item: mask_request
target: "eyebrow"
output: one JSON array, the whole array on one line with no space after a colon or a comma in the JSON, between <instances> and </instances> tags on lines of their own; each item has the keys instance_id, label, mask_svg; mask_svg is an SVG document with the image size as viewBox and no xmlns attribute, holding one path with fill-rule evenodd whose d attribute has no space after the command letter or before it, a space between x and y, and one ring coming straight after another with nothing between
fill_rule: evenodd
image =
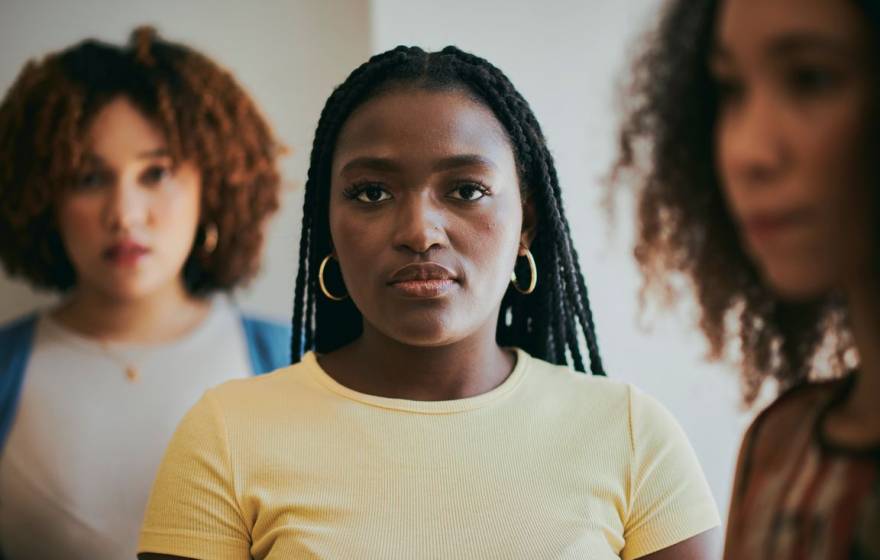
<instances>
[{"instance_id":1,"label":"eyebrow","mask_svg":"<svg viewBox=\"0 0 880 560\"><path fill-rule=\"evenodd\" d=\"M497 169L497 165L492 160L480 155L474 154L461 154L444 158L436 162L433 166L434 171L443 171L462 167L477 166L488 167L486 168ZM342 167L341 172L345 172L360 168L377 171L392 172L400 170L400 165L392 158L366 156L353 159L348 162Z\"/></svg>"},{"instance_id":2,"label":"eyebrow","mask_svg":"<svg viewBox=\"0 0 880 560\"><path fill-rule=\"evenodd\" d=\"M157 158L170 157L171 153L169 149L164 147L160 147L155 149L142 152L138 154L138 159L153 159Z\"/></svg>"},{"instance_id":3,"label":"eyebrow","mask_svg":"<svg viewBox=\"0 0 880 560\"><path fill-rule=\"evenodd\" d=\"M853 55L853 48L843 40L823 33L807 31L793 31L774 38L763 48L772 56L783 58L810 51L821 51L828 52L836 56L849 57ZM713 46L709 55L709 61L721 62L733 59L732 53L723 45L717 42Z\"/></svg>"},{"instance_id":4,"label":"eyebrow","mask_svg":"<svg viewBox=\"0 0 880 560\"><path fill-rule=\"evenodd\" d=\"M478 166L494 169L497 169L497 165L491 160L483 156L475 154L461 154L442 159L434 165L435 170L448 170L461 167Z\"/></svg>"},{"instance_id":5,"label":"eyebrow","mask_svg":"<svg viewBox=\"0 0 880 560\"><path fill-rule=\"evenodd\" d=\"M168 157L171 157L171 151L164 147L154 149L141 152L137 154L137 159L149 160ZM98 154L90 151L85 154L85 158L94 162L103 163L104 159Z\"/></svg>"},{"instance_id":6,"label":"eyebrow","mask_svg":"<svg viewBox=\"0 0 880 560\"><path fill-rule=\"evenodd\" d=\"M365 156L355 158L349 161L342 167L341 171L344 172L360 168L377 171L397 171L399 167L392 158Z\"/></svg>"}]
</instances>

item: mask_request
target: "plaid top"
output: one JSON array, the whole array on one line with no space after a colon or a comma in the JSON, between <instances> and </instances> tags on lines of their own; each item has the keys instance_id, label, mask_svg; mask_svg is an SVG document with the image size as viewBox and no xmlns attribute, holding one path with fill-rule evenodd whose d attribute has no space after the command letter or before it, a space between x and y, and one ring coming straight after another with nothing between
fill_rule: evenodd
<instances>
[{"instance_id":1,"label":"plaid top","mask_svg":"<svg viewBox=\"0 0 880 560\"><path fill-rule=\"evenodd\" d=\"M863 448L849 448L830 442L823 432L824 420L831 409L844 401L854 385L854 375L842 380L806 384L789 391L759 415L745 436L730 510L725 560L781 560L838 559L857 560L880 559L880 445Z\"/></svg>"}]
</instances>

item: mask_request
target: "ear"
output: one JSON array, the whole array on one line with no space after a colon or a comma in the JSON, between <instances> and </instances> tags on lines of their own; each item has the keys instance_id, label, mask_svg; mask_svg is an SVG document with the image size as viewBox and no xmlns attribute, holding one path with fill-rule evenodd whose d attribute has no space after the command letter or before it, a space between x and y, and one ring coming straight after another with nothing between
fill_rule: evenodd
<instances>
[{"instance_id":1,"label":"ear","mask_svg":"<svg viewBox=\"0 0 880 560\"><path fill-rule=\"evenodd\" d=\"M529 248L534 240L538 230L538 218L534 198L531 194L531 189L525 189L523 194L522 207L522 212L523 216L520 243L521 244L520 253L523 253L522 247Z\"/></svg>"}]
</instances>

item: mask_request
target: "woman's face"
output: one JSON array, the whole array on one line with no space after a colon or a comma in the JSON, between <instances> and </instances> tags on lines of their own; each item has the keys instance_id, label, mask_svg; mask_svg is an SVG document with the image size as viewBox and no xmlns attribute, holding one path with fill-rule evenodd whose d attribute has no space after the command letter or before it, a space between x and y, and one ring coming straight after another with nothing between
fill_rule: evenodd
<instances>
[{"instance_id":1,"label":"woman's face","mask_svg":"<svg viewBox=\"0 0 880 560\"><path fill-rule=\"evenodd\" d=\"M169 287L178 288L181 284L181 269L191 250L199 218L201 185L199 172L193 164L185 163L174 166L162 133L125 98L117 98L109 103L96 115L87 135L83 166L73 184L67 187L58 207L58 221L63 244L77 274L77 290L88 290L116 300L131 300L151 295Z\"/></svg>"},{"instance_id":2,"label":"woman's face","mask_svg":"<svg viewBox=\"0 0 880 560\"><path fill-rule=\"evenodd\" d=\"M523 228L523 211L514 154L505 131L489 109L459 91L428 91L403 87L383 93L362 105L347 119L338 138L333 158L330 198L330 231L347 291L362 314L366 324L392 339L415 346L439 346L461 340L485 327L494 330L502 298L515 263Z\"/></svg>"},{"instance_id":3,"label":"woman's face","mask_svg":"<svg viewBox=\"0 0 880 560\"><path fill-rule=\"evenodd\" d=\"M717 162L727 200L746 247L768 283L784 298L795 300L812 299L844 286L868 271L874 256L873 230L877 142L873 48L871 30L854 2L841 0L726 0L721 5L710 67L719 87L719 112L716 131Z\"/></svg>"}]
</instances>

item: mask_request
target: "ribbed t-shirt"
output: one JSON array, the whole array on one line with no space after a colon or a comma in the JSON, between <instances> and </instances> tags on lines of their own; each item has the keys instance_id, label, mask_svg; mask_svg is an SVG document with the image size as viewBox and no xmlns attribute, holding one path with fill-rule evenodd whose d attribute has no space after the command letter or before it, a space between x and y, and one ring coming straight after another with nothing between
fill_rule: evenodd
<instances>
[{"instance_id":1,"label":"ribbed t-shirt","mask_svg":"<svg viewBox=\"0 0 880 560\"><path fill-rule=\"evenodd\" d=\"M139 550L204 559L459 558L487 559L588 558L592 560L636 558L667 547L719 525L719 517L703 473L682 430L663 406L630 385L585 375L538 360L517 349L517 364L507 379L492 391L466 399L426 402L371 396L343 387L323 371L312 352L299 363L263 377L229 382L207 392L181 423L168 448L149 500Z\"/></svg>"}]
</instances>

